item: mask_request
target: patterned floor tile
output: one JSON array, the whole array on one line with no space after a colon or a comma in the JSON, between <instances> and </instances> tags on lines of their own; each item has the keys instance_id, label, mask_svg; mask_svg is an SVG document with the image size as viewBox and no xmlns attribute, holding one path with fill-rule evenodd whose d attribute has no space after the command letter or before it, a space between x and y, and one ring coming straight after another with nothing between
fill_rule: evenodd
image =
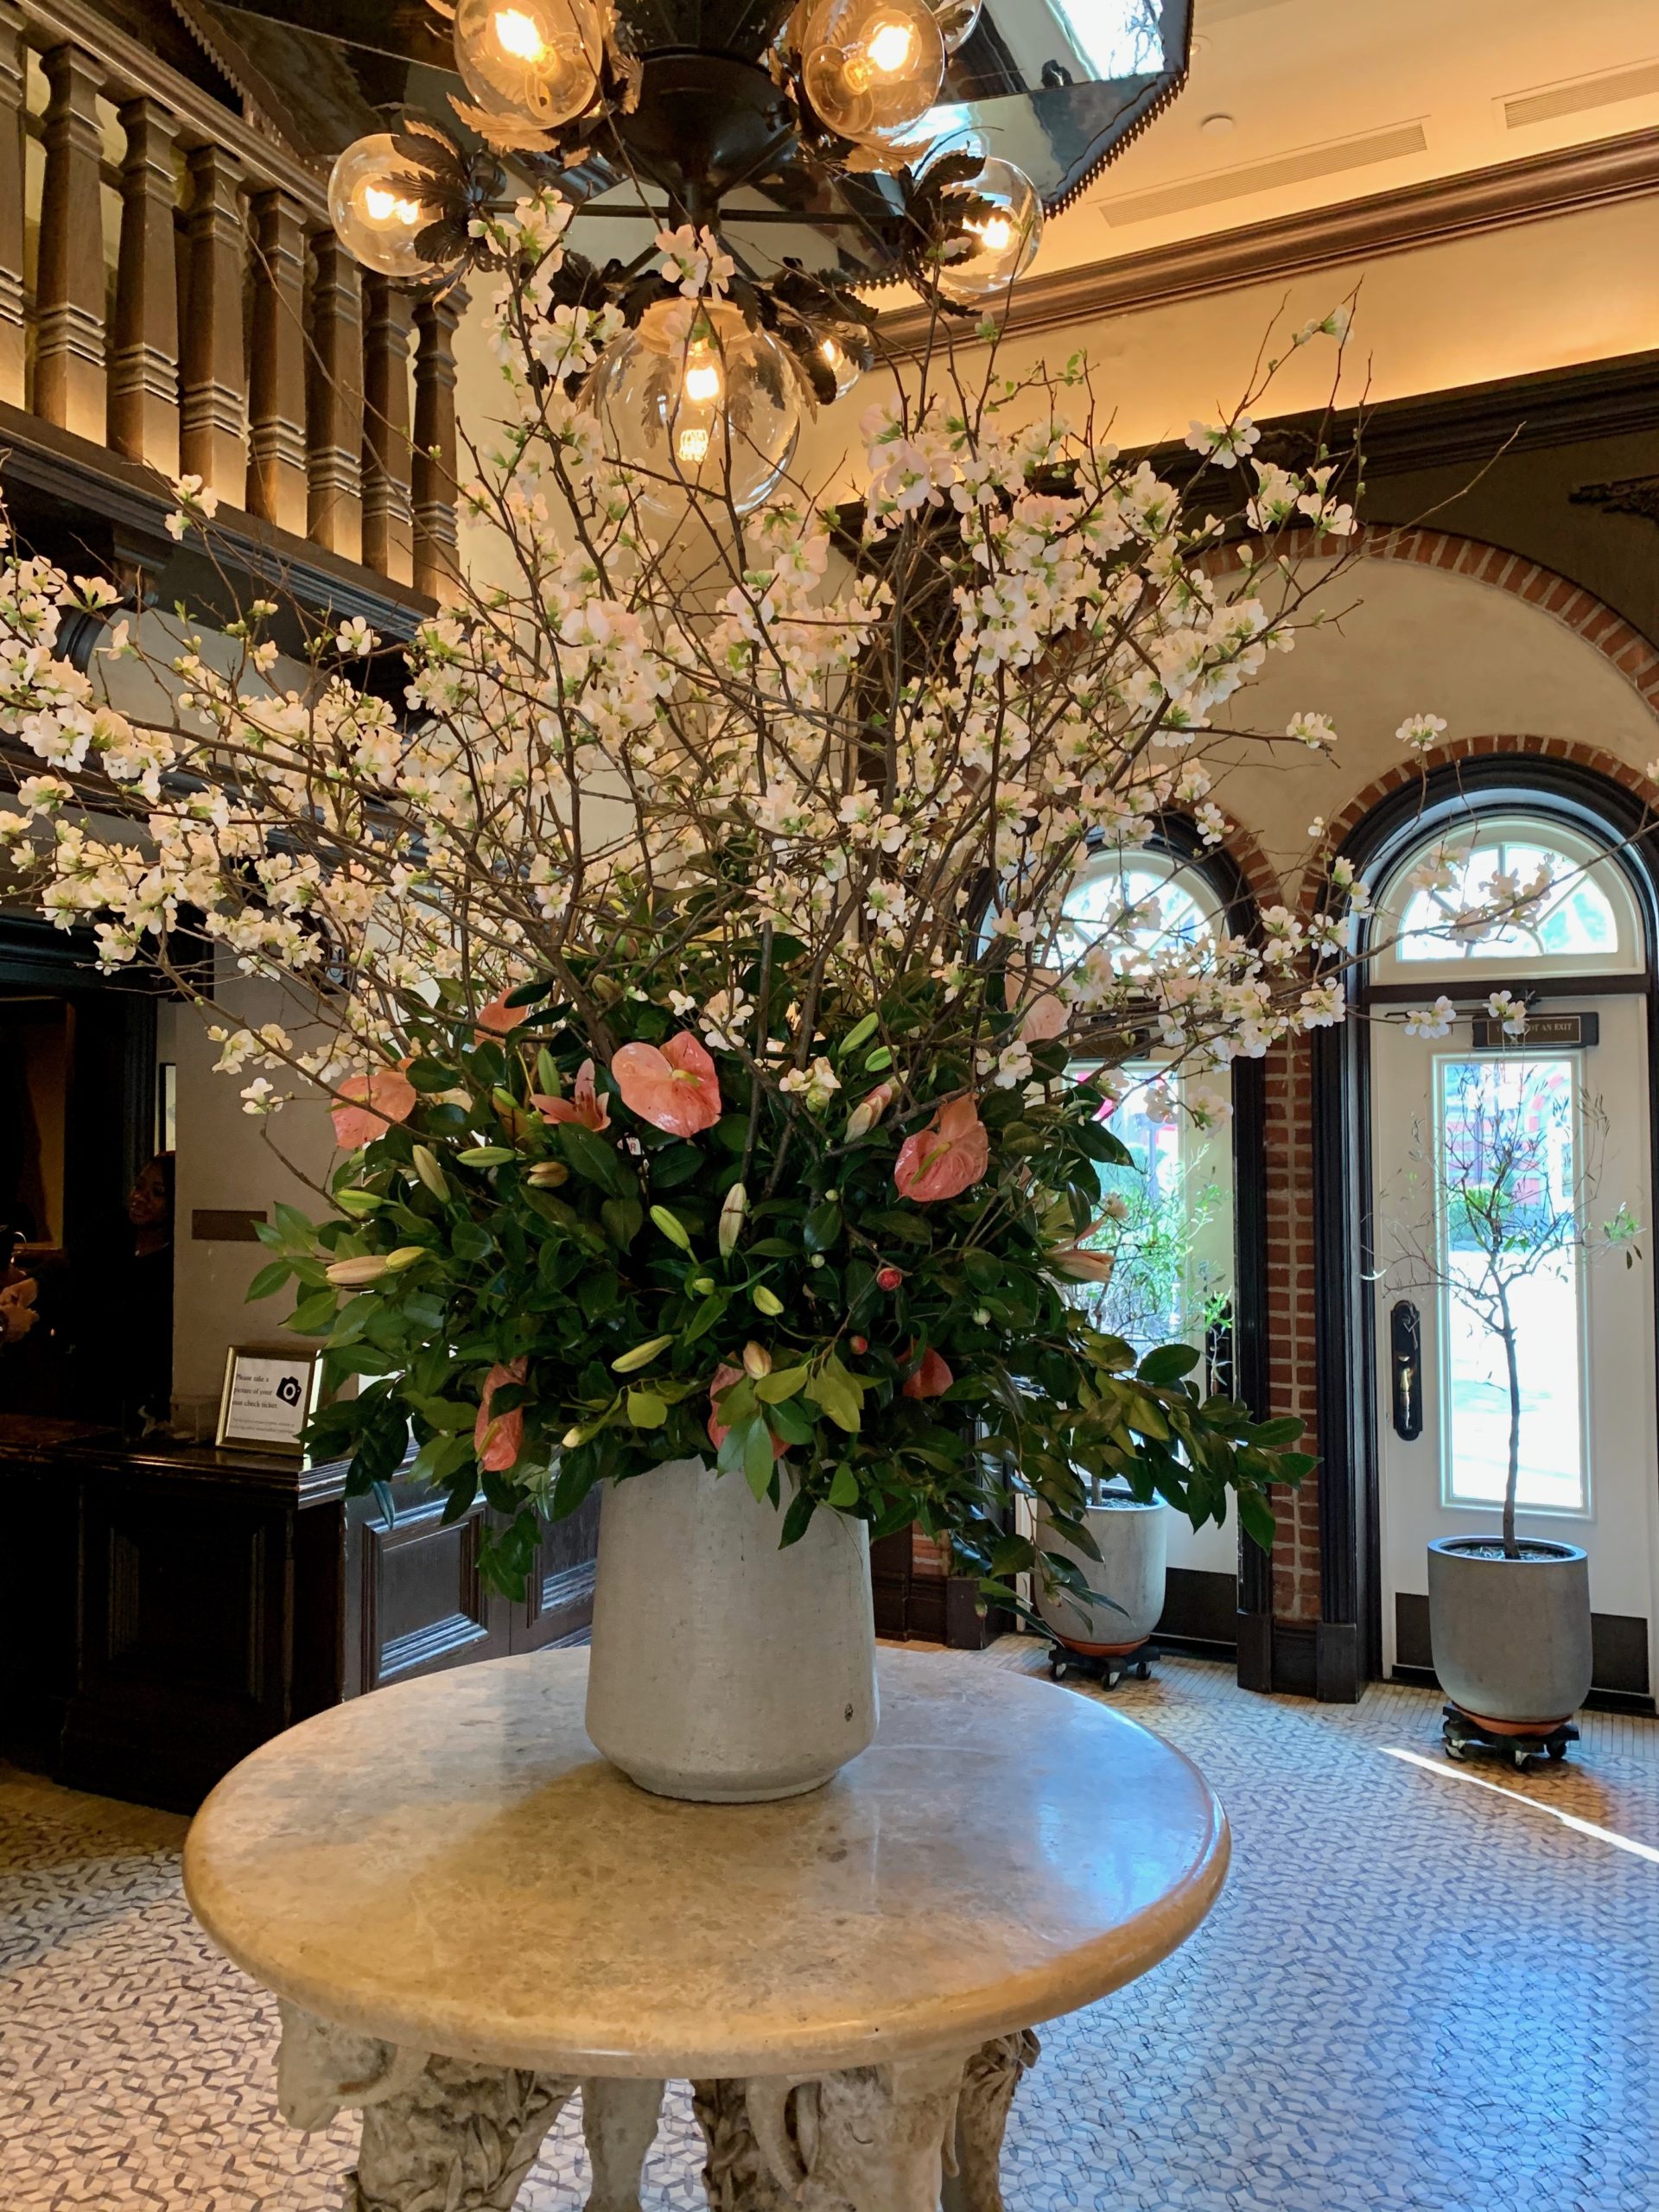
<instances>
[{"instance_id":1,"label":"patterned floor tile","mask_svg":"<svg viewBox=\"0 0 1659 2212\"><path fill-rule=\"evenodd\" d=\"M1234 1826L1234 1872L1217 1912L1191 1943L1136 1986L1044 2031L1045 2056L1016 2105L1004 2164L1014 2212L1659 2212L1659 1724L1590 1714L1574 1764L1532 1777L1449 1766L1439 1757L1439 1703L1426 1693L1379 1686L1352 1709L1249 1696L1220 1668L1172 1658L1148 1685L1124 1684L1112 1700L1190 1751L1217 1787ZM177 1887L183 1822L0 1772L0 2212L336 2212L355 2127L302 2139L282 2127L270 2099L275 2011L200 1935ZM646 2174L647 2212L702 2212L697 2139L683 2091L673 2094ZM567 2113L525 2190L522 2212L573 2212L586 2181L577 2121ZM1028 1640L1011 1638L965 1664L1036 1669L1041 1657Z\"/></svg>"}]
</instances>

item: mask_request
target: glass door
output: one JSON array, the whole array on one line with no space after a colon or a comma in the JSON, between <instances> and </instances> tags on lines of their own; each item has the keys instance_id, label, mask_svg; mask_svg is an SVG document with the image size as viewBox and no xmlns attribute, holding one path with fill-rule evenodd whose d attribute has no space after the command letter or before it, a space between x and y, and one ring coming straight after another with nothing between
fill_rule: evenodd
<instances>
[{"instance_id":1,"label":"glass door","mask_svg":"<svg viewBox=\"0 0 1659 2212\"><path fill-rule=\"evenodd\" d=\"M1518 1533L1580 1543L1588 1550L1601 1687L1650 1692L1655 1677L1654 1621L1659 1487L1656 1481L1655 1355L1649 1255L1649 1219L1646 1006L1637 994L1595 997L1592 984L1584 996L1548 1002L1572 1008L1583 1044L1555 1046L1502 1039L1498 1023L1458 1018L1440 1035L1408 1034L1401 1020L1377 1018L1371 1033L1382 1632L1384 1671L1427 1667L1426 1549L1433 1539L1497 1529L1515 1447ZM1511 1429L1512 1383L1520 1420Z\"/></svg>"}]
</instances>

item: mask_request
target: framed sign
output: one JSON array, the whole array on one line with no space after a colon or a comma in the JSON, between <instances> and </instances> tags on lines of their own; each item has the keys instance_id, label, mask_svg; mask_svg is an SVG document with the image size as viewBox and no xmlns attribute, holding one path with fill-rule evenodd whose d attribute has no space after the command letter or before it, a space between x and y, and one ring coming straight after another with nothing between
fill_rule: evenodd
<instances>
[{"instance_id":1,"label":"framed sign","mask_svg":"<svg viewBox=\"0 0 1659 2212\"><path fill-rule=\"evenodd\" d=\"M256 1449L302 1457L302 1434L318 1402L322 1381L322 1350L277 1344L232 1345L227 1354L216 1440L220 1447Z\"/></svg>"}]
</instances>

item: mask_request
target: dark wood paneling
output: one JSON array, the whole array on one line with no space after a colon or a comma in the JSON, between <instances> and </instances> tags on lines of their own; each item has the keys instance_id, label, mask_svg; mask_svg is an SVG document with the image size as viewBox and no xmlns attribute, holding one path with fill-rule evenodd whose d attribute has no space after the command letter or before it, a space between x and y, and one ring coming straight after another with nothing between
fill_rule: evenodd
<instances>
[{"instance_id":1,"label":"dark wood paneling","mask_svg":"<svg viewBox=\"0 0 1659 2212\"><path fill-rule=\"evenodd\" d=\"M509 1648L508 1602L486 1587L479 1568L484 1508L480 1502L458 1521L445 1524L443 1497L414 1489L405 1482L391 1485L392 1518L374 1498L352 1502L348 1605L354 1619L355 1662L351 1688L366 1693L385 1683L505 1653Z\"/></svg>"},{"instance_id":2,"label":"dark wood paneling","mask_svg":"<svg viewBox=\"0 0 1659 2212\"><path fill-rule=\"evenodd\" d=\"M584 1641L592 1622L599 1521L599 1497L592 1493L581 1508L566 1520L547 1524L523 1602L511 1610L509 1639L514 1652Z\"/></svg>"},{"instance_id":3,"label":"dark wood paneling","mask_svg":"<svg viewBox=\"0 0 1659 2212\"><path fill-rule=\"evenodd\" d=\"M1218 1651L1232 1651L1236 1648L1239 1600L1238 1577L1230 1573L1172 1567L1167 1571L1164 1609L1154 1634L1154 1641L1173 1641L1213 1647Z\"/></svg>"}]
</instances>

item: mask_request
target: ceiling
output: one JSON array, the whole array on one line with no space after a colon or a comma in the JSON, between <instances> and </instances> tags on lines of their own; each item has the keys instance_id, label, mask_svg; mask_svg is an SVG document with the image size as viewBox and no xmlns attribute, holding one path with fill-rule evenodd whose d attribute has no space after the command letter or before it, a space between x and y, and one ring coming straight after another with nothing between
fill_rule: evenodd
<instances>
[{"instance_id":1,"label":"ceiling","mask_svg":"<svg viewBox=\"0 0 1659 2212\"><path fill-rule=\"evenodd\" d=\"M1186 88L1046 232L1036 272L1055 271L1659 125L1659 6L1650 0L1196 0L1194 58Z\"/></svg>"}]
</instances>

